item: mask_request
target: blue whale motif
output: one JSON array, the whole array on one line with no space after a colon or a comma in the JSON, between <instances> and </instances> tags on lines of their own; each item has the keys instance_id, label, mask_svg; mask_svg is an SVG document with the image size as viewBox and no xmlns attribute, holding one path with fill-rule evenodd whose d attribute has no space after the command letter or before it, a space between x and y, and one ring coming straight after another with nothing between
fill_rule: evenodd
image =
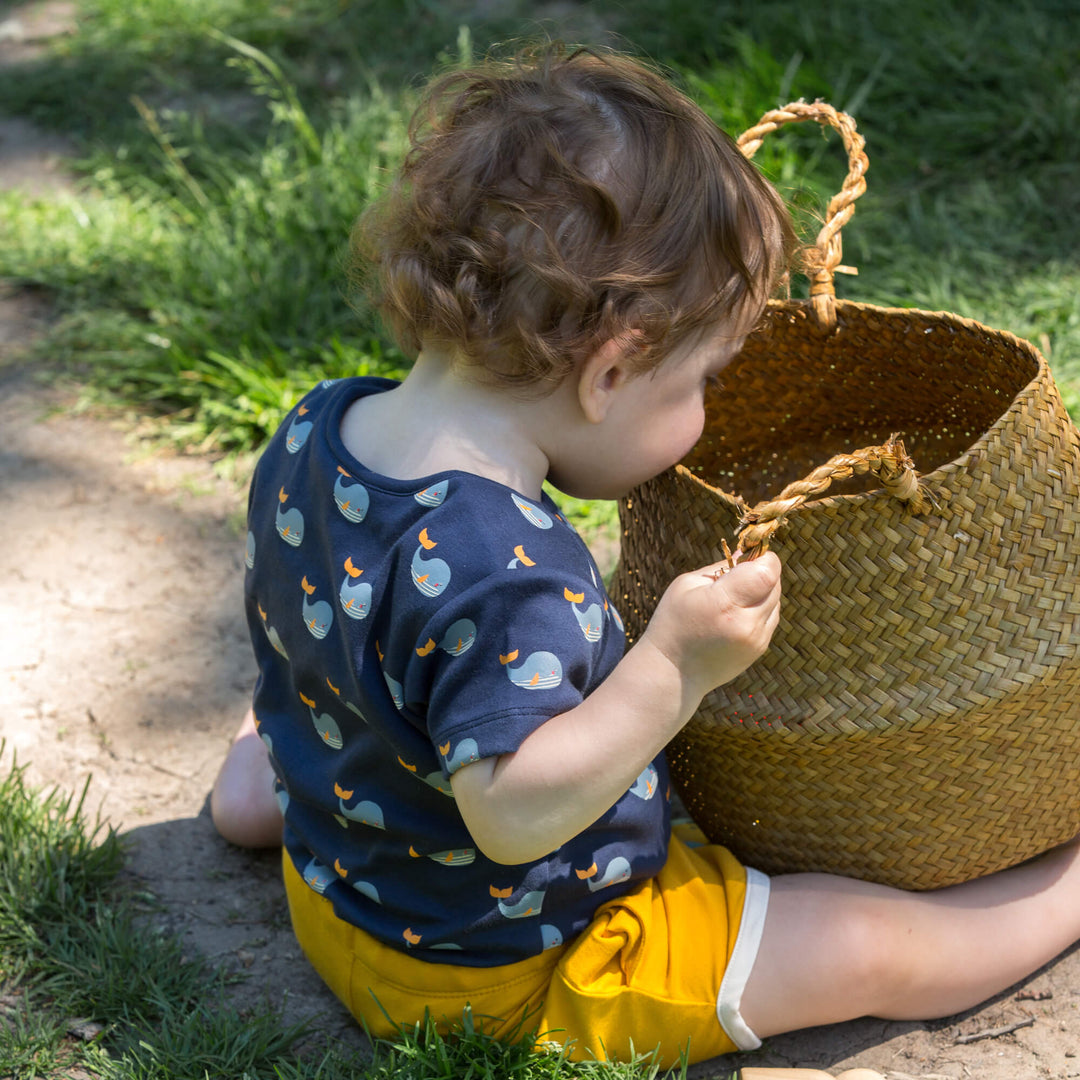
<instances>
[{"instance_id":1,"label":"blue whale motif","mask_svg":"<svg viewBox=\"0 0 1080 1080\"><path fill-rule=\"evenodd\" d=\"M448 627L438 647L453 656L459 656L465 652L474 644L476 636L476 626L470 619L459 619Z\"/></svg>"},{"instance_id":2,"label":"blue whale motif","mask_svg":"<svg viewBox=\"0 0 1080 1080\"><path fill-rule=\"evenodd\" d=\"M377 904L381 904L382 902L377 889L375 885L366 881L355 881L351 884L355 890L368 898Z\"/></svg>"},{"instance_id":3,"label":"blue whale motif","mask_svg":"<svg viewBox=\"0 0 1080 1080\"><path fill-rule=\"evenodd\" d=\"M602 635L603 625L603 614L599 603L592 603L582 612L576 604L572 605L575 617L587 641L592 642L598 641Z\"/></svg>"},{"instance_id":4,"label":"blue whale motif","mask_svg":"<svg viewBox=\"0 0 1080 1080\"><path fill-rule=\"evenodd\" d=\"M498 909L505 918L521 918L537 916L541 913L542 904L546 894L546 890L535 890L527 893L516 903L509 905L500 900L498 902Z\"/></svg>"},{"instance_id":5,"label":"blue whale motif","mask_svg":"<svg viewBox=\"0 0 1080 1080\"><path fill-rule=\"evenodd\" d=\"M608 612L620 632L625 632L623 621L618 611L613 604L608 604Z\"/></svg>"},{"instance_id":6,"label":"blue whale motif","mask_svg":"<svg viewBox=\"0 0 1080 1080\"><path fill-rule=\"evenodd\" d=\"M512 497L516 506L529 522L538 528L546 530L552 528L553 521L549 514L536 504L514 493Z\"/></svg>"},{"instance_id":7,"label":"blue whale motif","mask_svg":"<svg viewBox=\"0 0 1080 1080\"><path fill-rule=\"evenodd\" d=\"M438 769L422 777L417 777L425 783L439 791L443 794L452 798L454 797L452 787L450 783Z\"/></svg>"},{"instance_id":8,"label":"blue whale motif","mask_svg":"<svg viewBox=\"0 0 1080 1080\"><path fill-rule=\"evenodd\" d=\"M288 660L288 654L276 628L264 623L264 629L273 648L284 658Z\"/></svg>"},{"instance_id":9,"label":"blue whale motif","mask_svg":"<svg viewBox=\"0 0 1080 1080\"><path fill-rule=\"evenodd\" d=\"M543 951L560 946L564 943L564 938L559 928L551 924L542 924L540 928Z\"/></svg>"},{"instance_id":10,"label":"blue whale motif","mask_svg":"<svg viewBox=\"0 0 1080 1080\"><path fill-rule=\"evenodd\" d=\"M297 507L293 507L286 511L279 502L275 517L275 526L280 537L291 546L297 547L302 543L305 526L303 515Z\"/></svg>"},{"instance_id":11,"label":"blue whale motif","mask_svg":"<svg viewBox=\"0 0 1080 1080\"><path fill-rule=\"evenodd\" d=\"M388 674L384 672L384 679L390 692L394 705L399 711L404 708L403 689L401 683L394 679Z\"/></svg>"},{"instance_id":12,"label":"blue whale motif","mask_svg":"<svg viewBox=\"0 0 1080 1080\"><path fill-rule=\"evenodd\" d=\"M507 666L506 670L509 678L515 685L528 689L545 689L557 687L561 682L563 673L560 659L546 650L531 653L522 664L515 668Z\"/></svg>"},{"instance_id":13,"label":"blue whale motif","mask_svg":"<svg viewBox=\"0 0 1080 1080\"><path fill-rule=\"evenodd\" d=\"M464 765L477 761L479 757L478 744L474 738L466 738L457 744L446 758L447 769L452 773L456 771Z\"/></svg>"},{"instance_id":14,"label":"blue whale motif","mask_svg":"<svg viewBox=\"0 0 1080 1080\"><path fill-rule=\"evenodd\" d=\"M358 620L365 618L369 614L372 594L372 586L366 582L355 583L354 578L349 574L343 579L339 592L339 600L342 608L349 617Z\"/></svg>"},{"instance_id":15,"label":"blue whale motif","mask_svg":"<svg viewBox=\"0 0 1080 1080\"><path fill-rule=\"evenodd\" d=\"M313 725L323 742L332 749L341 749L343 745L343 738L338 723L327 713L323 713L317 716L313 707L309 704L309 713Z\"/></svg>"},{"instance_id":16,"label":"blue whale motif","mask_svg":"<svg viewBox=\"0 0 1080 1080\"><path fill-rule=\"evenodd\" d=\"M343 816L352 821L379 829L385 829L385 823L382 808L375 802L368 800L362 800L350 808L346 806L345 797L339 794L339 807ZM341 789L336 789L337 793Z\"/></svg>"},{"instance_id":17,"label":"blue whale motif","mask_svg":"<svg viewBox=\"0 0 1080 1080\"><path fill-rule=\"evenodd\" d=\"M436 596L443 592L450 580L451 574L450 568L444 560L436 557L429 559L423 559L424 546L419 546L414 554L411 565L412 580L420 592L427 596Z\"/></svg>"},{"instance_id":18,"label":"blue whale motif","mask_svg":"<svg viewBox=\"0 0 1080 1080\"><path fill-rule=\"evenodd\" d=\"M275 792L275 797L279 810L283 817L286 815L290 800L290 796L287 790L283 788L278 788Z\"/></svg>"},{"instance_id":19,"label":"blue whale motif","mask_svg":"<svg viewBox=\"0 0 1080 1080\"><path fill-rule=\"evenodd\" d=\"M256 543L254 535L250 530L247 535L245 551L245 566L249 569L253 568L255 559Z\"/></svg>"},{"instance_id":20,"label":"blue whale motif","mask_svg":"<svg viewBox=\"0 0 1080 1080\"><path fill-rule=\"evenodd\" d=\"M336 875L333 870L320 863L313 857L306 866L303 872L303 878L310 887L320 894L324 893L329 884L336 880Z\"/></svg>"},{"instance_id":21,"label":"blue whale motif","mask_svg":"<svg viewBox=\"0 0 1080 1080\"><path fill-rule=\"evenodd\" d=\"M305 595L302 602L302 614L305 624L312 635L317 639L324 639L329 631L333 621L333 610L330 604L324 601L310 602L309 597Z\"/></svg>"},{"instance_id":22,"label":"blue whale motif","mask_svg":"<svg viewBox=\"0 0 1080 1080\"><path fill-rule=\"evenodd\" d=\"M626 881L630 878L631 870L629 861L624 856L616 856L608 865L602 877L596 880L588 879L587 884L590 892L595 892L618 883Z\"/></svg>"},{"instance_id":23,"label":"blue whale motif","mask_svg":"<svg viewBox=\"0 0 1080 1080\"><path fill-rule=\"evenodd\" d=\"M636 779L634 783L629 790L630 794L647 801L655 795L658 781L658 773L653 765L649 764Z\"/></svg>"},{"instance_id":24,"label":"blue whale motif","mask_svg":"<svg viewBox=\"0 0 1080 1080\"><path fill-rule=\"evenodd\" d=\"M428 858L443 865L456 866L465 866L470 865L475 861L476 853L474 848L447 850L429 854Z\"/></svg>"},{"instance_id":25,"label":"blue whale motif","mask_svg":"<svg viewBox=\"0 0 1080 1080\"><path fill-rule=\"evenodd\" d=\"M289 453L295 454L303 447L311 433L313 425L310 421L303 421L302 416L308 411L302 406L297 415L290 424L286 434L286 448Z\"/></svg>"},{"instance_id":26,"label":"blue whale motif","mask_svg":"<svg viewBox=\"0 0 1080 1080\"><path fill-rule=\"evenodd\" d=\"M423 506L434 507L439 506L445 500L449 486L449 479L445 479L414 494L415 501Z\"/></svg>"},{"instance_id":27,"label":"blue whale motif","mask_svg":"<svg viewBox=\"0 0 1080 1080\"><path fill-rule=\"evenodd\" d=\"M356 523L362 522L368 511L370 503L370 497L366 487L344 472L340 471L333 490L334 501L342 515L351 522Z\"/></svg>"}]
</instances>

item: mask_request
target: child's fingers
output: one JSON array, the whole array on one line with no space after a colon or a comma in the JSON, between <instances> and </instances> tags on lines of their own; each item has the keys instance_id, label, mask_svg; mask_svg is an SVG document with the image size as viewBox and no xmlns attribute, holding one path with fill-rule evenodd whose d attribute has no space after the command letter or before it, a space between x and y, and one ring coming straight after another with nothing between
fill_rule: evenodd
<instances>
[{"instance_id":1,"label":"child's fingers","mask_svg":"<svg viewBox=\"0 0 1080 1080\"><path fill-rule=\"evenodd\" d=\"M731 601L743 607L754 606L767 600L779 585L781 574L781 562L774 553L768 552L758 558L742 561L729 568L726 562L704 568L703 573L716 583L722 583Z\"/></svg>"}]
</instances>

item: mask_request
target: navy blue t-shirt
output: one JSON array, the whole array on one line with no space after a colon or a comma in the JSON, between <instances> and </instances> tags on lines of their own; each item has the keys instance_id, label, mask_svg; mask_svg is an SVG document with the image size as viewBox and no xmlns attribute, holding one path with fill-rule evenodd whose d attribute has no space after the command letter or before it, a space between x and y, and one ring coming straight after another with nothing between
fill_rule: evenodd
<instances>
[{"instance_id":1,"label":"navy blue t-shirt","mask_svg":"<svg viewBox=\"0 0 1080 1080\"><path fill-rule=\"evenodd\" d=\"M624 653L624 629L585 544L546 495L537 502L487 478L453 470L416 480L396 480L371 472L349 454L340 437L341 418L355 399L395 385L385 380L362 378L324 382L303 399L268 445L251 481L245 604L259 672L254 698L255 718L277 774L286 849L308 884L331 900L338 916L390 944L432 961L482 966L515 962L571 939L587 925L596 907L658 871L666 858L669 822L667 769L662 757L653 762L625 795L584 833L535 862L512 866L491 862L476 848L456 807L448 777L468 762L513 751L545 720L573 708L609 674Z\"/></svg>"}]
</instances>

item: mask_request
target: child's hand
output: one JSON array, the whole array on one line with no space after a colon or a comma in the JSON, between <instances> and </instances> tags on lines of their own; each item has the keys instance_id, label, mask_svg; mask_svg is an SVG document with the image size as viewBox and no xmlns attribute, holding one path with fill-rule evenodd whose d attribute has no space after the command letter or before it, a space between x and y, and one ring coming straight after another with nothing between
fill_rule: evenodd
<instances>
[{"instance_id":1,"label":"child's hand","mask_svg":"<svg viewBox=\"0 0 1080 1080\"><path fill-rule=\"evenodd\" d=\"M723 563L679 576L667 588L642 638L661 651L681 671L689 692L701 696L738 676L766 651L779 620L781 563L775 554L767 553L756 560L740 562L732 568Z\"/></svg>"}]
</instances>

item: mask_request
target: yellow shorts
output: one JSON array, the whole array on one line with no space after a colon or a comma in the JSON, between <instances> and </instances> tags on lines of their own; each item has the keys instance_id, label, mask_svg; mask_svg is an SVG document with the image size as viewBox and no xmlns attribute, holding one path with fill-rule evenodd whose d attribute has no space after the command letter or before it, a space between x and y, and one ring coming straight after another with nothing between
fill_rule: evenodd
<instances>
[{"instance_id":1,"label":"yellow shorts","mask_svg":"<svg viewBox=\"0 0 1080 1080\"><path fill-rule=\"evenodd\" d=\"M433 963L409 956L336 917L330 901L307 886L287 855L283 858L286 887L293 926L300 945L323 980L375 1037L391 1037L429 1015L446 1031L469 1005L477 1024L496 1037L512 1037L528 1010L527 1031L538 1029L543 1039L569 1044L571 1058L623 1059L658 1048L662 1065L676 1065L684 1048L693 1062L761 1044L739 1015L742 992L756 957L768 903L769 878L742 865L725 848L715 845L690 846L673 834L667 862L659 874L631 892L601 906L587 930L571 943L510 965L482 968Z\"/></svg>"}]
</instances>

